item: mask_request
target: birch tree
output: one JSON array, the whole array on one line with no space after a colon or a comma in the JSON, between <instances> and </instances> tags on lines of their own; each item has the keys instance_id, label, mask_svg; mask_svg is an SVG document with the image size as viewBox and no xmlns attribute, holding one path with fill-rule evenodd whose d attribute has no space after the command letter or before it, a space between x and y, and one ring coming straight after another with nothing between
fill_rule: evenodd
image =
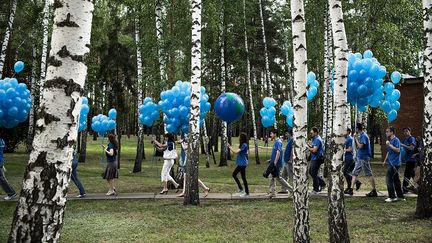
<instances>
[{"instance_id":1,"label":"birch tree","mask_svg":"<svg viewBox=\"0 0 432 243\"><path fill-rule=\"evenodd\" d=\"M329 32L329 27L328 29L329 22L328 11L325 11L324 26L325 27L324 32L324 73L323 78L324 76L323 89L323 124L323 138L325 146L326 149L327 145L327 138L329 130L329 115L328 117L329 111L328 113L329 107L329 93L331 92L329 88L329 82L331 78L329 62Z\"/></svg>"},{"instance_id":2,"label":"birch tree","mask_svg":"<svg viewBox=\"0 0 432 243\"><path fill-rule=\"evenodd\" d=\"M416 210L416 216L422 218L428 218L432 217L432 0L423 0L423 17L424 39L424 55L423 59L424 71L424 106L423 129L423 159L421 169L421 174L420 178Z\"/></svg>"},{"instance_id":3,"label":"birch tree","mask_svg":"<svg viewBox=\"0 0 432 243\"><path fill-rule=\"evenodd\" d=\"M162 0L156 0L155 16L156 28L157 41L158 51L159 68L160 74L160 79L162 83L166 85L167 80L166 76L165 67L165 59L163 55L163 50L162 45L163 47L162 40L163 30L162 26L163 8L161 1Z\"/></svg>"},{"instance_id":4,"label":"birch tree","mask_svg":"<svg viewBox=\"0 0 432 243\"><path fill-rule=\"evenodd\" d=\"M50 0L45 0L45 2L43 10L43 27L43 41L42 46L41 67L41 72L39 86L40 84L40 94L42 94L43 86L45 81L46 75L46 66L48 47L48 32L49 16L49 12Z\"/></svg>"},{"instance_id":5,"label":"birch tree","mask_svg":"<svg viewBox=\"0 0 432 243\"><path fill-rule=\"evenodd\" d=\"M259 0L259 6L261 25L262 33L264 49L265 63L265 71L264 80L268 86L268 93L269 97L273 97L273 90L271 80L269 64L269 60L267 46L266 36L265 32L265 28L263 12L262 0Z\"/></svg>"},{"instance_id":6,"label":"birch tree","mask_svg":"<svg viewBox=\"0 0 432 243\"><path fill-rule=\"evenodd\" d=\"M17 0L12 0L11 9L8 22L7 21L7 26L6 30L2 44L0 52L0 80L3 76L3 71L6 55L6 50L9 43L10 36L12 31L13 27L14 20L17 6Z\"/></svg>"},{"instance_id":7,"label":"birch tree","mask_svg":"<svg viewBox=\"0 0 432 243\"><path fill-rule=\"evenodd\" d=\"M304 3L303 0L291 0L292 36L293 40L294 82L294 99L293 104L294 110L293 133L294 148L293 163L293 188L294 219L293 230L293 242L310 242L309 225L309 198L308 185L307 164L306 153L307 123L307 111L306 88L307 62L306 36L305 23Z\"/></svg>"},{"instance_id":8,"label":"birch tree","mask_svg":"<svg viewBox=\"0 0 432 243\"><path fill-rule=\"evenodd\" d=\"M192 24L192 46L191 69L192 73L191 80L190 118L189 123L189 130L188 137L189 144L187 152L188 162L186 177L186 187L184 201L184 205L199 205L198 182L198 170L199 158L200 138L199 140L200 132L200 98L201 76L201 15L202 5L201 0L191 0Z\"/></svg>"},{"instance_id":9,"label":"birch tree","mask_svg":"<svg viewBox=\"0 0 432 243\"><path fill-rule=\"evenodd\" d=\"M248 38L247 32L246 17L246 2L247 1L243 0L243 17L244 27L245 49L246 54L247 72L247 81L249 97L250 108L252 120L253 128L254 140L255 152L256 164L260 164L258 148L257 130L255 114L252 91L251 78L251 69L249 53Z\"/></svg>"},{"instance_id":10,"label":"birch tree","mask_svg":"<svg viewBox=\"0 0 432 243\"><path fill-rule=\"evenodd\" d=\"M224 0L221 0L221 4L222 8L220 16L220 29L219 40L220 54L221 82L221 93L225 92L226 90L226 79L225 46L225 37L224 14ZM229 153L227 145L228 141L228 127L226 122L222 120L221 125L221 148L220 161L219 166L227 166L228 154Z\"/></svg>"},{"instance_id":11,"label":"birch tree","mask_svg":"<svg viewBox=\"0 0 432 243\"><path fill-rule=\"evenodd\" d=\"M73 155L73 147L76 143L78 127L77 122L81 107L81 102L80 98L83 92L87 70L85 62L89 52L93 7L93 1L57 0L54 16L54 22L47 78L44 88L39 117L37 121L35 138L33 143L33 147L23 181L22 189L16 210L14 214L11 231L9 237L9 242L58 242L60 238L60 231L62 227L71 170L71 163Z\"/></svg>"},{"instance_id":12,"label":"birch tree","mask_svg":"<svg viewBox=\"0 0 432 243\"><path fill-rule=\"evenodd\" d=\"M140 45L140 41L139 20L137 16L135 19L135 42L136 46L137 66L137 89L138 93L137 102L137 117L139 117L139 113L138 110L139 106L143 104L142 87L142 79L143 75L142 64L142 59ZM144 149L144 130L143 125L139 123L139 118L138 120L138 137L136 155L135 162L133 170L134 173L142 171L142 164Z\"/></svg>"},{"instance_id":13,"label":"birch tree","mask_svg":"<svg viewBox=\"0 0 432 243\"><path fill-rule=\"evenodd\" d=\"M341 0L329 0L329 10L332 28L334 44L335 62L334 100L335 119L333 122L333 132L331 148L332 155L332 160L329 167L330 175L328 193L329 205L328 203L329 225L329 234L330 242L350 242L346 217L343 187L343 174L342 169L345 138L345 133L347 125L345 117L348 115L348 107L346 86L348 75L348 48L343 17L342 3Z\"/></svg>"},{"instance_id":14,"label":"birch tree","mask_svg":"<svg viewBox=\"0 0 432 243\"><path fill-rule=\"evenodd\" d=\"M36 63L37 65L36 56L36 47L34 44L32 53L33 61L32 65L30 89L31 94L31 98L32 104L34 104L36 80ZM29 118L29 126L27 136L27 142L26 146L27 152L30 152L32 149L33 136L34 126L34 121L35 107L31 107L30 109Z\"/></svg>"}]
</instances>

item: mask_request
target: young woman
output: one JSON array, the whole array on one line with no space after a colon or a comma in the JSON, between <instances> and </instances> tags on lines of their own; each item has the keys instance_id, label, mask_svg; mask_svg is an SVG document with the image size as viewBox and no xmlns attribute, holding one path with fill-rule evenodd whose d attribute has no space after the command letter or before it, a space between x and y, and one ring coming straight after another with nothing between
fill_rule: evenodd
<instances>
[{"instance_id":1,"label":"young woman","mask_svg":"<svg viewBox=\"0 0 432 243\"><path fill-rule=\"evenodd\" d=\"M239 139L239 149L235 150L234 150L229 143L228 146L232 152L237 154L236 164L237 166L232 174L232 176L236 182L238 186L240 193L242 193L240 197L249 196L249 190L246 178L246 168L248 164L248 152L249 148L247 135L245 133L241 133ZM243 188L237 176L237 175L240 171L245 190L243 194L243 189Z\"/></svg>"},{"instance_id":2,"label":"young woman","mask_svg":"<svg viewBox=\"0 0 432 243\"><path fill-rule=\"evenodd\" d=\"M170 176L170 172L172 167L174 164L174 159L165 159L164 157L164 162L163 167L161 171L161 180L163 184L163 188L160 194L167 194L168 192L167 182L169 181L173 183L173 184L177 189L180 185ZM160 151L164 151L166 150L170 151L175 150L175 146L174 135L170 133L164 134L167 141L164 145L160 143L154 139L153 138L153 142L158 150Z\"/></svg>"},{"instance_id":3,"label":"young woman","mask_svg":"<svg viewBox=\"0 0 432 243\"><path fill-rule=\"evenodd\" d=\"M105 171L102 178L107 180L109 186L109 190L106 194L107 196L116 195L116 191L114 183L114 178L118 178L117 159L117 155L118 143L114 134L110 133L111 134L108 134L109 145L108 143L106 150L104 145L101 146L105 149L105 151L107 159L107 165Z\"/></svg>"}]
</instances>

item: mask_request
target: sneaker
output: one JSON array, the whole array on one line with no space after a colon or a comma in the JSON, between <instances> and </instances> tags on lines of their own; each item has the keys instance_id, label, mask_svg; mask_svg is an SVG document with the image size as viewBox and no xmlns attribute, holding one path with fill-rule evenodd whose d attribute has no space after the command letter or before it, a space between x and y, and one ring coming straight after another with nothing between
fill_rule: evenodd
<instances>
[{"instance_id":1,"label":"sneaker","mask_svg":"<svg viewBox=\"0 0 432 243\"><path fill-rule=\"evenodd\" d=\"M244 192L243 190L239 190L238 192L233 195L235 196L239 196L245 193Z\"/></svg>"},{"instance_id":2,"label":"sneaker","mask_svg":"<svg viewBox=\"0 0 432 243\"><path fill-rule=\"evenodd\" d=\"M378 195L376 191L377 190L373 190L365 195L368 197L377 197Z\"/></svg>"},{"instance_id":3,"label":"sneaker","mask_svg":"<svg viewBox=\"0 0 432 243\"><path fill-rule=\"evenodd\" d=\"M395 202L399 199L395 198L389 198L385 199L385 202L392 203L390 202Z\"/></svg>"},{"instance_id":4,"label":"sneaker","mask_svg":"<svg viewBox=\"0 0 432 243\"><path fill-rule=\"evenodd\" d=\"M311 193L311 195L319 195L319 192L314 190L312 190Z\"/></svg>"},{"instance_id":5,"label":"sneaker","mask_svg":"<svg viewBox=\"0 0 432 243\"><path fill-rule=\"evenodd\" d=\"M7 201L14 199L17 195L15 192L13 195L7 196L3 199Z\"/></svg>"},{"instance_id":6,"label":"sneaker","mask_svg":"<svg viewBox=\"0 0 432 243\"><path fill-rule=\"evenodd\" d=\"M240 197L249 197L250 195L245 193L243 194L241 194Z\"/></svg>"},{"instance_id":7,"label":"sneaker","mask_svg":"<svg viewBox=\"0 0 432 243\"><path fill-rule=\"evenodd\" d=\"M288 194L288 191L280 191L276 194Z\"/></svg>"},{"instance_id":8,"label":"sneaker","mask_svg":"<svg viewBox=\"0 0 432 243\"><path fill-rule=\"evenodd\" d=\"M355 184L356 188L355 188L357 192L359 190L362 184L360 181L356 181Z\"/></svg>"},{"instance_id":9,"label":"sneaker","mask_svg":"<svg viewBox=\"0 0 432 243\"><path fill-rule=\"evenodd\" d=\"M109 190L106 194L106 196L116 195L115 194L117 193L114 191Z\"/></svg>"},{"instance_id":10,"label":"sneaker","mask_svg":"<svg viewBox=\"0 0 432 243\"><path fill-rule=\"evenodd\" d=\"M75 197L77 198L82 198L86 197L86 194L80 194Z\"/></svg>"},{"instance_id":11,"label":"sneaker","mask_svg":"<svg viewBox=\"0 0 432 243\"><path fill-rule=\"evenodd\" d=\"M405 201L407 200L403 197L401 198L396 198L397 201Z\"/></svg>"},{"instance_id":12,"label":"sneaker","mask_svg":"<svg viewBox=\"0 0 432 243\"><path fill-rule=\"evenodd\" d=\"M347 188L344 192L344 194L351 195L352 197L353 193L353 189L351 188Z\"/></svg>"}]
</instances>

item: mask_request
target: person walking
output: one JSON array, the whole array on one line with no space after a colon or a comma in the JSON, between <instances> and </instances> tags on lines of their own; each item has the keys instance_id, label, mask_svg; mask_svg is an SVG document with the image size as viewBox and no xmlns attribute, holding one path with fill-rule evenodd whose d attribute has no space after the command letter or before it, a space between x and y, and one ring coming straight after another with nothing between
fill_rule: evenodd
<instances>
[{"instance_id":1,"label":"person walking","mask_svg":"<svg viewBox=\"0 0 432 243\"><path fill-rule=\"evenodd\" d=\"M79 191L79 195L78 193L77 198L82 198L86 196L86 194L85 190L78 177L77 174L78 161L76 155L76 147L74 144L73 157L72 164L72 168L71 179L78 189Z\"/></svg>"},{"instance_id":2,"label":"person walking","mask_svg":"<svg viewBox=\"0 0 432 243\"><path fill-rule=\"evenodd\" d=\"M114 134L110 133L109 132L108 137L109 142L106 148L106 150L104 145L102 145L103 149L105 149L105 153L107 158L107 165L104 173L103 174L103 179L106 179L109 187L108 193L107 191L106 196L117 195L114 180L118 178L117 159L118 147L118 143Z\"/></svg>"},{"instance_id":3,"label":"person walking","mask_svg":"<svg viewBox=\"0 0 432 243\"><path fill-rule=\"evenodd\" d=\"M313 187L312 194L317 194L321 191L325 189L326 185L324 181L318 174L320 166L324 163L324 148L322 140L318 133L319 132L317 127L313 127L310 132L310 136L312 137L312 143L307 143L308 147L308 149L311 153L311 163L310 170L309 172L313 180Z\"/></svg>"},{"instance_id":4,"label":"person walking","mask_svg":"<svg viewBox=\"0 0 432 243\"><path fill-rule=\"evenodd\" d=\"M7 195L4 199L5 200L11 200L17 196L16 192L15 191L9 183L5 175L6 170L4 166L5 162L4 157L4 150L6 149L6 145L5 141L1 138L0 139L0 184L2 188Z\"/></svg>"},{"instance_id":5,"label":"person walking","mask_svg":"<svg viewBox=\"0 0 432 243\"><path fill-rule=\"evenodd\" d=\"M351 190L352 183L352 179L351 172L353 171L355 164L353 154L353 137L351 136L352 130L349 128L347 128L346 133L346 137L344 149L344 160L343 173L347 183L347 187L344 192L344 193L349 195L353 195L353 190ZM357 192L360 188L362 183L358 180L356 180L355 183Z\"/></svg>"},{"instance_id":6,"label":"person walking","mask_svg":"<svg viewBox=\"0 0 432 243\"><path fill-rule=\"evenodd\" d=\"M248 184L246 178L246 168L248 164L248 152L249 148L248 139L246 133L241 133L239 137L239 148L235 151L229 143L228 147L233 153L237 154L236 163L236 167L232 174L232 176L237 184L239 190L240 196L241 197L248 197L249 195L249 191ZM244 192L242 186L237 176L239 172L240 172L244 186Z\"/></svg>"},{"instance_id":7,"label":"person walking","mask_svg":"<svg viewBox=\"0 0 432 243\"><path fill-rule=\"evenodd\" d=\"M407 193L409 189L410 181L412 179L414 179L415 175L416 159L415 154L415 150L417 146L415 137L411 135L411 129L408 127L403 129L403 134L404 132L405 138L400 146L406 150L405 167L403 182L403 187L404 193Z\"/></svg>"},{"instance_id":8,"label":"person walking","mask_svg":"<svg viewBox=\"0 0 432 243\"><path fill-rule=\"evenodd\" d=\"M293 184L293 165L292 161L293 155L293 148L292 150L293 144L293 140L292 135L293 137L292 129L289 129L287 133L287 144L284 153L283 159L284 161L284 165L282 169L282 178L288 182L289 182L290 179ZM290 189L291 188L285 187L283 184L281 189L282 190L277 193L280 194L288 194Z\"/></svg>"},{"instance_id":9,"label":"person walking","mask_svg":"<svg viewBox=\"0 0 432 243\"><path fill-rule=\"evenodd\" d=\"M354 184L362 169L367 177L368 177L372 187L372 191L366 194L367 197L377 197L378 195L376 189L376 185L370 164L371 154L371 147L369 137L363 129L363 125L361 123L357 123L356 128L356 133L355 140L357 148L357 159L354 168L352 172L352 184ZM348 194L353 194L352 187Z\"/></svg>"},{"instance_id":10,"label":"person walking","mask_svg":"<svg viewBox=\"0 0 432 243\"><path fill-rule=\"evenodd\" d=\"M168 192L168 188L167 184L169 180L174 185L176 189L179 187L179 184L171 177L170 172L174 164L174 159L178 158L177 157L177 152L175 146L174 135L170 133L165 133L165 137L168 141L164 144L159 143L158 141L153 138L153 142L158 150L160 151L164 151L164 162L163 167L161 171L161 180L163 184L163 188L161 192L158 194L167 194Z\"/></svg>"},{"instance_id":11,"label":"person walking","mask_svg":"<svg viewBox=\"0 0 432 243\"><path fill-rule=\"evenodd\" d=\"M404 194L403 194L401 182L399 178L399 173L398 171L400 167L401 163L400 151L401 145L400 140L395 136L396 132L395 128L390 126L390 127L386 129L386 135L389 141L386 141L387 149L387 153L383 163L383 167L387 162L388 166L386 177L387 187L389 197L384 201L387 202L405 201Z\"/></svg>"}]
</instances>

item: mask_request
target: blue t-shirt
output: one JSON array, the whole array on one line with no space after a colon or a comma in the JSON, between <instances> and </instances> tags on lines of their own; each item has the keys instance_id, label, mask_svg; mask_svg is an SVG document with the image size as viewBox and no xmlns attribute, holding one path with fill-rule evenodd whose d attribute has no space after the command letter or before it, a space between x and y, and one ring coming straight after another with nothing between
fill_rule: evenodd
<instances>
[{"instance_id":1,"label":"blue t-shirt","mask_svg":"<svg viewBox=\"0 0 432 243\"><path fill-rule=\"evenodd\" d=\"M414 156L414 150L412 150L412 151L406 148L405 147L406 153L406 162L414 163L416 160ZM412 136L409 137L404 139L402 143L407 146L413 145L415 149L416 145L416 139Z\"/></svg>"},{"instance_id":2,"label":"blue t-shirt","mask_svg":"<svg viewBox=\"0 0 432 243\"><path fill-rule=\"evenodd\" d=\"M347 136L345 142L345 149L347 149L351 147L352 149L353 145L353 140L352 136ZM352 151L350 152L345 152L345 160L350 161L354 160L353 159L353 153Z\"/></svg>"},{"instance_id":3,"label":"blue t-shirt","mask_svg":"<svg viewBox=\"0 0 432 243\"><path fill-rule=\"evenodd\" d=\"M3 139L1 137L0 140L0 166L1 168L4 164L4 153L3 155L5 148L6 150L6 145Z\"/></svg>"},{"instance_id":4,"label":"blue t-shirt","mask_svg":"<svg viewBox=\"0 0 432 243\"><path fill-rule=\"evenodd\" d=\"M112 143L109 143L107 147L107 151L110 151L112 149L114 150L114 154L111 156L107 154L109 153L106 153L108 163L112 163L116 161L116 153L115 151L116 149Z\"/></svg>"},{"instance_id":5,"label":"blue t-shirt","mask_svg":"<svg viewBox=\"0 0 432 243\"><path fill-rule=\"evenodd\" d=\"M394 152L388 145L387 147L388 157L387 159L390 167L391 166L400 166L401 163L400 152ZM390 140L390 144L395 147L400 149L401 145L400 140L396 137L394 137L394 138Z\"/></svg>"},{"instance_id":6,"label":"blue t-shirt","mask_svg":"<svg viewBox=\"0 0 432 243\"><path fill-rule=\"evenodd\" d=\"M276 156L277 151L281 152L279 158L277 162L277 166L280 167L282 166L282 142L278 137L274 143L272 150L272 153L270 163L274 163Z\"/></svg>"},{"instance_id":7,"label":"blue t-shirt","mask_svg":"<svg viewBox=\"0 0 432 243\"><path fill-rule=\"evenodd\" d=\"M240 151L238 155L237 154L236 165L241 166L247 166L248 164L248 145L245 143L243 143L240 148Z\"/></svg>"},{"instance_id":8,"label":"blue t-shirt","mask_svg":"<svg viewBox=\"0 0 432 243\"><path fill-rule=\"evenodd\" d=\"M292 154L293 140L294 139L290 138L287 143L284 153L284 162L287 163L289 162L292 163Z\"/></svg>"},{"instance_id":9,"label":"blue t-shirt","mask_svg":"<svg viewBox=\"0 0 432 243\"><path fill-rule=\"evenodd\" d=\"M316 161L320 156L324 156L324 152L323 143L321 137L318 135L313 138L312 145L313 147L317 147L318 149L316 153L311 153L311 160Z\"/></svg>"},{"instance_id":10,"label":"blue t-shirt","mask_svg":"<svg viewBox=\"0 0 432 243\"><path fill-rule=\"evenodd\" d=\"M364 132L363 131L360 135L359 142L364 145L363 148L358 147L357 155L359 160L365 160L369 161L371 158L371 152L370 141L368 135Z\"/></svg>"}]
</instances>

